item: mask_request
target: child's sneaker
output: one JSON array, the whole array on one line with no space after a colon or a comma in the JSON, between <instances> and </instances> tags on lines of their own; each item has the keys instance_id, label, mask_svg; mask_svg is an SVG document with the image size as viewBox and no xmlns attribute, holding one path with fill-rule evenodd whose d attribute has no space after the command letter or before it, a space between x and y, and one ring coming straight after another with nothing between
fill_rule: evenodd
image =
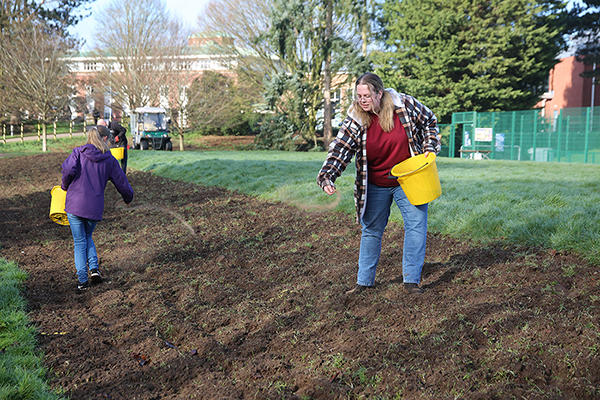
<instances>
[{"instance_id":1,"label":"child's sneaker","mask_svg":"<svg viewBox=\"0 0 600 400\"><path fill-rule=\"evenodd\" d=\"M101 282L102 280L102 278L99 269L93 269L91 270L90 271L90 276L92 283L96 284Z\"/></svg>"},{"instance_id":2,"label":"child's sneaker","mask_svg":"<svg viewBox=\"0 0 600 400\"><path fill-rule=\"evenodd\" d=\"M77 287L78 291L82 292L83 291L87 290L90 286L89 281L85 281L87 282L79 283L78 283Z\"/></svg>"}]
</instances>

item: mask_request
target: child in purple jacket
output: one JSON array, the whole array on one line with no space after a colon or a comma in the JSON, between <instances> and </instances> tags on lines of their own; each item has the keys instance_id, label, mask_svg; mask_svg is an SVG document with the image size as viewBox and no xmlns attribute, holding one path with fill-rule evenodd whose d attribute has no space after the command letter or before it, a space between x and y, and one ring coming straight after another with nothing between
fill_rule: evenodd
<instances>
[{"instance_id":1,"label":"child in purple jacket","mask_svg":"<svg viewBox=\"0 0 600 400\"><path fill-rule=\"evenodd\" d=\"M127 205L133 200L133 190L118 162L112 155L109 149L108 140L110 133L106 127L98 126L87 130L87 143L82 146L75 148L62 165L62 189L67 192L65 207L74 241L74 257L78 280L78 290L82 291L89 288L88 271L89 266L91 282L97 283L102 280L99 269L97 253L92 235L96 225L102 218L104 207L104 193L107 182L111 180Z\"/></svg>"}]
</instances>

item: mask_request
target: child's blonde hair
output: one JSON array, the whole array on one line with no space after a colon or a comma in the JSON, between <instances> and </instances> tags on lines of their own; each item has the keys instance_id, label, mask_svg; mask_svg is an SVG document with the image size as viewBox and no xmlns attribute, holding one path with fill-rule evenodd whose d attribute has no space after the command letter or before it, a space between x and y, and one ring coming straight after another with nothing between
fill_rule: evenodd
<instances>
[{"instance_id":1,"label":"child's blonde hair","mask_svg":"<svg viewBox=\"0 0 600 400\"><path fill-rule=\"evenodd\" d=\"M365 73L358 78L355 84L355 94L358 85L367 85L373 100L373 113L379 115L379 122L384 132L389 132L393 129L394 123L394 106L391 94L386 91L380 77L373 73ZM363 110L358 103L358 98L355 97L353 104L353 110L359 117L363 121L367 121L367 126L370 126L372 119L372 114ZM377 94L382 93L381 101L377 101Z\"/></svg>"},{"instance_id":2,"label":"child's blonde hair","mask_svg":"<svg viewBox=\"0 0 600 400\"><path fill-rule=\"evenodd\" d=\"M103 153L110 151L107 141L102 138L109 136L110 132L107 127L101 126L97 126L91 128L87 130L87 144L93 144L97 148Z\"/></svg>"}]
</instances>

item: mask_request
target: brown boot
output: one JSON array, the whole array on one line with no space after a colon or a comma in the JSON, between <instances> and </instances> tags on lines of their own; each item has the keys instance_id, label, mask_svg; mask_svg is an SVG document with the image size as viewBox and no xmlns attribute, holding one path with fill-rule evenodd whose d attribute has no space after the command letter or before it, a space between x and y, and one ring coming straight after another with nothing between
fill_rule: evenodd
<instances>
[{"instance_id":1,"label":"brown boot","mask_svg":"<svg viewBox=\"0 0 600 400\"><path fill-rule=\"evenodd\" d=\"M351 289L346 291L345 294L348 295L355 295L359 294L368 288L370 287L357 284L356 286Z\"/></svg>"},{"instance_id":2,"label":"brown boot","mask_svg":"<svg viewBox=\"0 0 600 400\"><path fill-rule=\"evenodd\" d=\"M406 291L410 294L421 294L425 291L415 283L404 283L404 287Z\"/></svg>"}]
</instances>

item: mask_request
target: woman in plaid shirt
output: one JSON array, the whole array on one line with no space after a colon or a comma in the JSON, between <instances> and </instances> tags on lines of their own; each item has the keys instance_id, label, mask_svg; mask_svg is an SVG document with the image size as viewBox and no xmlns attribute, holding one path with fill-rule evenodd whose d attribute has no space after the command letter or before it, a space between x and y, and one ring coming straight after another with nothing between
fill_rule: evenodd
<instances>
[{"instance_id":1,"label":"woman in plaid shirt","mask_svg":"<svg viewBox=\"0 0 600 400\"><path fill-rule=\"evenodd\" d=\"M409 95L398 93L392 89L385 89L380 77L372 73L366 73L359 77L355 84L355 99L336 137L329 147L329 153L317 177L317 183L329 196L336 192L334 183L355 154L356 158L355 202L358 222L362 225L362 232L358 264L357 285L345 293L354 295L374 285L376 268L380 257L382 236L388 221L392 200L398 205L403 218L405 231L402 263L404 286L408 292L418 294L424 291L419 286L425 256L427 225L427 204L415 206L409 202L397 180L389 178L389 172L394 165L414 155L421 154L438 153L440 149L439 134L436 117L428 108Z\"/></svg>"}]
</instances>

